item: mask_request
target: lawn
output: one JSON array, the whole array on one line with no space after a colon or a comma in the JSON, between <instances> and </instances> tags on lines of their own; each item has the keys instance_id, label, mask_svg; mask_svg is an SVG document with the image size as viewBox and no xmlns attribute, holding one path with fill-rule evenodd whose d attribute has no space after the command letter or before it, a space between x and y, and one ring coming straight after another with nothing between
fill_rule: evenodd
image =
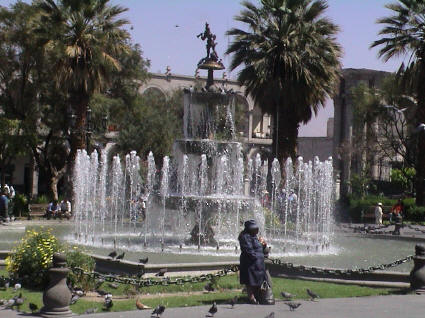
<instances>
[{"instance_id":1,"label":"lawn","mask_svg":"<svg viewBox=\"0 0 425 318\"><path fill-rule=\"evenodd\" d=\"M138 291L134 288L129 286L121 285L116 289L111 288L106 281L101 287L102 290L108 291L117 297L127 294L131 297L123 300L115 299L111 311L121 311L136 310L135 303L137 297L142 297L142 303L151 307L155 307L159 304L163 304L168 307L175 307L194 306L210 304L214 301L220 304L226 303L235 296L238 296L241 303L246 301L245 295L241 291L242 287L239 283L237 275L233 274L220 278L217 282L217 291L210 293L202 293L205 283L193 283L182 285L159 286L145 287ZM306 292L307 287L323 298L354 297L358 297L378 295L388 295L398 291L386 288L375 288L363 287L352 285L344 285L291 279L277 278L273 278L273 291L276 298L279 299L281 290L295 294L297 299L308 299ZM102 311L102 300L99 296L99 301L89 301L83 298L70 307L74 313L80 314L91 308L97 308L98 312ZM29 312L28 304L31 302L41 308L42 304L42 293L39 291L33 291L23 288L19 291L21 291L26 300L24 305L21 307L21 311ZM0 290L0 299L8 299L19 293L13 291L13 287L6 290ZM0 275L4 275L5 271L0 271ZM189 298L186 293L192 293Z\"/></svg>"}]
</instances>

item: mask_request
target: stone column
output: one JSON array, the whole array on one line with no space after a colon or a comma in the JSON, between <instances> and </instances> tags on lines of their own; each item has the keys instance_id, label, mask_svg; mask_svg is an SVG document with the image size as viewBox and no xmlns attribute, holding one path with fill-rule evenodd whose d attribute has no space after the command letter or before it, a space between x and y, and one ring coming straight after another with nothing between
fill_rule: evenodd
<instances>
[{"instance_id":1,"label":"stone column","mask_svg":"<svg viewBox=\"0 0 425 318\"><path fill-rule=\"evenodd\" d=\"M40 312L40 316L47 318L60 317L71 317L72 313L69 307L72 295L66 283L67 274L71 271L66 267L66 259L64 255L57 253L53 254L53 267L49 269L49 284L43 295L43 303L44 305Z\"/></svg>"},{"instance_id":2,"label":"stone column","mask_svg":"<svg viewBox=\"0 0 425 318\"><path fill-rule=\"evenodd\" d=\"M412 290L416 291L417 294L425 294L425 245L415 245L415 255L413 259L414 261L414 267L410 274L410 286Z\"/></svg>"}]
</instances>

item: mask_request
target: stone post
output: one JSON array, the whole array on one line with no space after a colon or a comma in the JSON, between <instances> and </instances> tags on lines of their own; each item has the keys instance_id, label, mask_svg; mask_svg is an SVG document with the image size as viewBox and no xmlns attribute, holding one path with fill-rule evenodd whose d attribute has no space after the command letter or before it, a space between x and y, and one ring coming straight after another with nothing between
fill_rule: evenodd
<instances>
[{"instance_id":1,"label":"stone post","mask_svg":"<svg viewBox=\"0 0 425 318\"><path fill-rule=\"evenodd\" d=\"M425 245L415 245L415 255L413 259L414 261L414 267L410 274L410 286L412 290L416 291L417 294L425 294Z\"/></svg>"},{"instance_id":2,"label":"stone post","mask_svg":"<svg viewBox=\"0 0 425 318\"><path fill-rule=\"evenodd\" d=\"M43 295L43 303L44 305L40 312L40 316L47 318L60 317L71 317L72 313L69 307L72 295L66 283L67 274L71 271L66 267L66 259L64 255L56 252L53 256L53 267L49 269L49 284Z\"/></svg>"}]
</instances>

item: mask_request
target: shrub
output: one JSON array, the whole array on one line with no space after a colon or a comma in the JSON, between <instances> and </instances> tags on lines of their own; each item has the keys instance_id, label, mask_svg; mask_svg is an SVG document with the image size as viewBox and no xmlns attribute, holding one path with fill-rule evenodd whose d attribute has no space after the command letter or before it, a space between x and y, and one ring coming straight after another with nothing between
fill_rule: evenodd
<instances>
[{"instance_id":1,"label":"shrub","mask_svg":"<svg viewBox=\"0 0 425 318\"><path fill-rule=\"evenodd\" d=\"M13 200L14 204L14 215L17 216L27 216L28 214L28 200L26 196L22 194L17 194Z\"/></svg>"},{"instance_id":2,"label":"shrub","mask_svg":"<svg viewBox=\"0 0 425 318\"><path fill-rule=\"evenodd\" d=\"M95 267L95 263L94 259L90 256L86 254L81 250L76 247L74 247L66 252L67 266L71 269L70 273L68 275L68 283L75 287L78 287L85 291L93 290L95 287L95 281L94 277L91 277L80 274L75 273L71 270L73 269L78 267L82 269L86 272L92 272Z\"/></svg>"},{"instance_id":3,"label":"shrub","mask_svg":"<svg viewBox=\"0 0 425 318\"><path fill-rule=\"evenodd\" d=\"M50 202L49 198L45 195L41 195L36 198L32 200L32 203L37 204L43 204L48 203Z\"/></svg>"},{"instance_id":4,"label":"shrub","mask_svg":"<svg viewBox=\"0 0 425 318\"><path fill-rule=\"evenodd\" d=\"M12 249L11 256L7 257L6 262L6 268L12 278L19 279L25 285L37 288L43 288L48 281L47 272L52 263L52 258L54 253L62 251L60 243L55 236L51 234L49 230L43 230L43 229L38 232L34 230L27 231L19 244Z\"/></svg>"},{"instance_id":5,"label":"shrub","mask_svg":"<svg viewBox=\"0 0 425 318\"><path fill-rule=\"evenodd\" d=\"M423 222L425 219L425 207L413 205L408 209L406 209L405 216L406 216L405 219L416 222Z\"/></svg>"}]
</instances>

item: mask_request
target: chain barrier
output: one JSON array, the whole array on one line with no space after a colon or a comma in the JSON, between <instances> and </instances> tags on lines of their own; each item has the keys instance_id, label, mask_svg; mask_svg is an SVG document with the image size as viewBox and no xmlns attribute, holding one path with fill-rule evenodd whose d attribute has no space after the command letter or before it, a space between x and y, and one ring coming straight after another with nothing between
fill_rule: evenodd
<instances>
[{"instance_id":1,"label":"chain barrier","mask_svg":"<svg viewBox=\"0 0 425 318\"><path fill-rule=\"evenodd\" d=\"M198 276L191 276L181 277L174 279L167 277L163 279L140 278L130 277L124 277L119 275L107 274L103 274L96 272L85 272L82 268L76 267L71 270L76 274L87 276L92 279L104 280L106 282L113 282L122 284L133 285L139 287L161 286L176 285L182 285L188 283L197 283L207 281L211 281L217 278L222 277L227 275L231 272L235 272L239 271L239 265L232 265L234 266L229 266L213 274L202 274Z\"/></svg>"},{"instance_id":2,"label":"chain barrier","mask_svg":"<svg viewBox=\"0 0 425 318\"><path fill-rule=\"evenodd\" d=\"M425 234L425 229L419 228L420 227L415 227L411 224L407 224L406 226L411 229L415 231L420 232L424 234Z\"/></svg>"},{"instance_id":3,"label":"chain barrier","mask_svg":"<svg viewBox=\"0 0 425 318\"><path fill-rule=\"evenodd\" d=\"M412 260L415 255L410 255L405 257L389 263L374 266L370 266L366 268L342 269L329 269L317 267L300 265L295 265L289 262L283 262L279 259L271 259L272 263L279 266L296 271L305 272L309 272L313 274L323 274L340 275L363 274L374 272L378 270L383 270L398 266Z\"/></svg>"},{"instance_id":4,"label":"chain barrier","mask_svg":"<svg viewBox=\"0 0 425 318\"><path fill-rule=\"evenodd\" d=\"M118 275L108 274L103 274L96 272L86 272L81 268L77 267L72 269L73 272L78 275L83 275L95 280L102 280L106 282L113 282L122 284L133 285L139 287L163 286L176 285L183 285L189 283L196 283L210 281L239 271L239 265L232 265L234 266L229 266L213 274L204 274L197 276L192 276L180 277L173 279L169 277L162 279L144 278L126 277ZM294 271L305 272L309 272L313 274L344 275L361 274L371 273L379 270L383 270L398 266L412 260L414 255L410 255L389 263L372 266L365 268L343 269L329 269L311 266L298 265L288 262L284 262L279 259L270 259L271 263L277 265L286 269L290 269Z\"/></svg>"}]
</instances>

